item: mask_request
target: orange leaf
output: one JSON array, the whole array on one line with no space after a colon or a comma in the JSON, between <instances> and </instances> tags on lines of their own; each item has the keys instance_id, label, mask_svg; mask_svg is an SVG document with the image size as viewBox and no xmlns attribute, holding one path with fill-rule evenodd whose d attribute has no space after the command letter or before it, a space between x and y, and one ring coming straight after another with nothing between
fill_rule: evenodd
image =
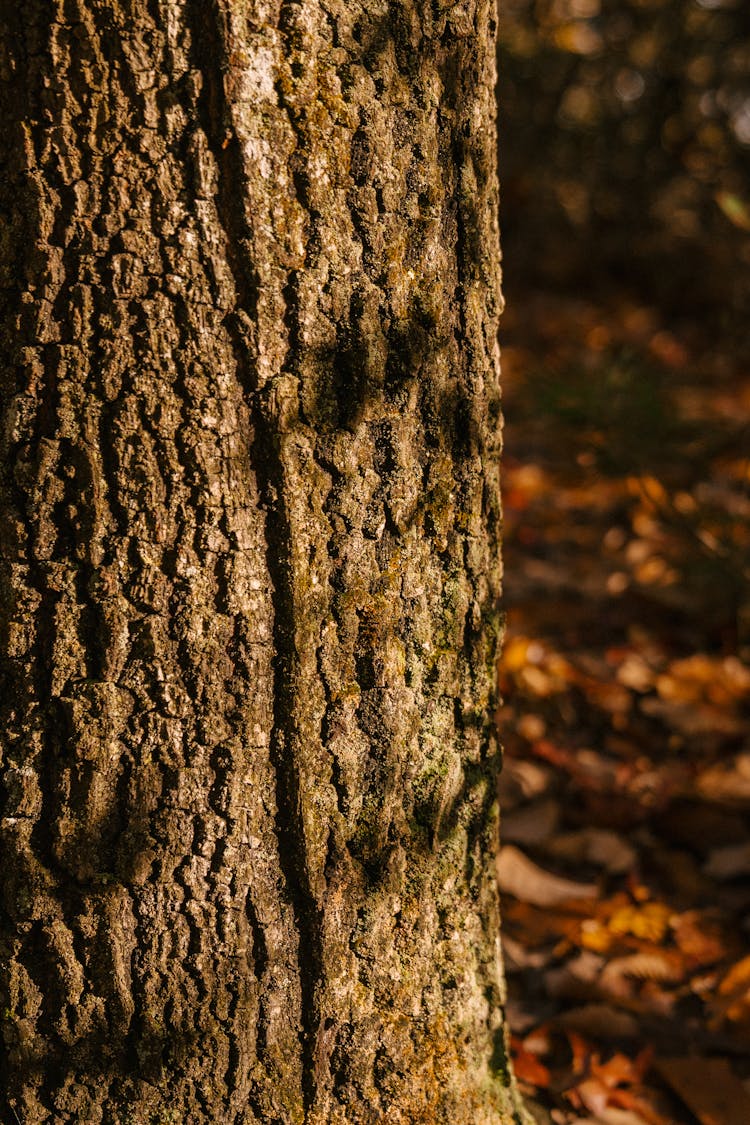
<instances>
[{"instance_id":1,"label":"orange leaf","mask_svg":"<svg viewBox=\"0 0 750 1125\"><path fill-rule=\"evenodd\" d=\"M629 934L635 937L657 942L661 941L667 931L671 910L664 904L656 902L647 902L642 907L628 906L616 911L612 916L609 922L610 931L617 934Z\"/></svg>"},{"instance_id":2,"label":"orange leaf","mask_svg":"<svg viewBox=\"0 0 750 1125\"><path fill-rule=\"evenodd\" d=\"M732 967L722 980L718 990L719 994L712 1005L713 1013L713 1022L717 1023L724 1019L739 1021L750 1019L750 956L746 956Z\"/></svg>"},{"instance_id":3,"label":"orange leaf","mask_svg":"<svg viewBox=\"0 0 750 1125\"><path fill-rule=\"evenodd\" d=\"M582 1035L568 1027L566 1034L572 1053L572 1063L573 1073L577 1075L583 1074L586 1071L589 1060L592 1054L592 1048Z\"/></svg>"},{"instance_id":4,"label":"orange leaf","mask_svg":"<svg viewBox=\"0 0 750 1125\"><path fill-rule=\"evenodd\" d=\"M538 1087L546 1088L550 1081L550 1072L534 1053L526 1049L522 1041L515 1037L511 1037L511 1048L513 1060L513 1066L516 1077L519 1081Z\"/></svg>"}]
</instances>

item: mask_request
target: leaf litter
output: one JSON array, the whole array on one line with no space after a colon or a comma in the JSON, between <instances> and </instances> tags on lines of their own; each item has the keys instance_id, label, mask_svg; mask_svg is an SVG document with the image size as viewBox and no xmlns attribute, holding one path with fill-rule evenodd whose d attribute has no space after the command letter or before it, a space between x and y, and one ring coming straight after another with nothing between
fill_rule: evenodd
<instances>
[{"instance_id":1,"label":"leaf litter","mask_svg":"<svg viewBox=\"0 0 750 1125\"><path fill-rule=\"evenodd\" d=\"M660 324L658 313L619 299L607 308L542 296L525 300L506 329L505 569L508 633L498 672L503 704L497 717L506 756L500 787L502 847L498 857L514 1060L532 1115L543 1125L733 1125L750 1121L750 657L750 461L746 447L750 370L704 347L694 330Z\"/></svg>"}]
</instances>

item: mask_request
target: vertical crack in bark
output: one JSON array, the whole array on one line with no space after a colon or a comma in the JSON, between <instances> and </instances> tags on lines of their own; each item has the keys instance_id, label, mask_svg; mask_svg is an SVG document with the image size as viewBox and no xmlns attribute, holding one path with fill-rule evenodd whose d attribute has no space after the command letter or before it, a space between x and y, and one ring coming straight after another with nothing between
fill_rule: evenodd
<instances>
[{"instance_id":1,"label":"vertical crack in bark","mask_svg":"<svg viewBox=\"0 0 750 1125\"><path fill-rule=\"evenodd\" d=\"M302 1088L305 1112L309 1112L315 1101L315 1054L319 1017L317 991L322 972L322 954L319 910L310 883L301 801L299 767L296 758L295 708L300 705L295 687L296 673L294 596L290 578L290 527L283 501L283 465L278 453L278 436L274 431L274 419L259 407L256 411L257 427L253 464L267 509L268 565L273 584L274 624L274 726L271 749L276 776L277 828L281 861L294 908L299 937L298 956L301 996L302 1052Z\"/></svg>"},{"instance_id":2,"label":"vertical crack in bark","mask_svg":"<svg viewBox=\"0 0 750 1125\"><path fill-rule=\"evenodd\" d=\"M253 231L248 229L243 207L248 187L238 134L232 127L233 106L227 98L222 74L231 46L221 0L213 0L207 7L194 1L190 6L196 57L206 85L200 103L203 127L220 171L216 205L226 236L226 255L237 293L237 306L225 321L232 343L238 373L251 413L253 436L249 454L265 513L266 561L271 584L273 611L273 689L274 709L270 753L276 780L276 829L280 862L297 924L302 1063L302 1096L305 1115L313 1108L316 1095L316 1049L319 1020L318 990L323 966L320 910L311 886L303 821L295 712L301 704L297 690L296 607L292 573L292 530L285 502L285 469L281 447L280 420L273 404L273 385L261 390L247 334L257 313L258 279L247 251L253 243Z\"/></svg>"}]
</instances>

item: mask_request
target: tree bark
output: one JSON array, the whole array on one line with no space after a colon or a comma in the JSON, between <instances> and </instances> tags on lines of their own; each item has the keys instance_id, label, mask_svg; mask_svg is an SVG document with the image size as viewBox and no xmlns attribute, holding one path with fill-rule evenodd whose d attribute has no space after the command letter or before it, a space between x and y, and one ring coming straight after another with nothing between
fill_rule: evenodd
<instances>
[{"instance_id":1,"label":"tree bark","mask_svg":"<svg viewBox=\"0 0 750 1125\"><path fill-rule=\"evenodd\" d=\"M158 1123L511 1123L519 1113L506 1059L494 865L496 747L491 723L499 591L497 315L499 311L494 118L494 5L487 1L372 0L0 0L2 131L2 461L1 698L4 878L0 903L3 1122Z\"/></svg>"}]
</instances>

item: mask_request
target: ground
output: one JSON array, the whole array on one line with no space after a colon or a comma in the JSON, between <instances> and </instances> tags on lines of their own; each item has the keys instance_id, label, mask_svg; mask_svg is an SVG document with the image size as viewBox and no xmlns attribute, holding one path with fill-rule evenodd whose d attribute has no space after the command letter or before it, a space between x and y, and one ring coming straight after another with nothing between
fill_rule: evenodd
<instances>
[{"instance_id":1,"label":"ground","mask_svg":"<svg viewBox=\"0 0 750 1125\"><path fill-rule=\"evenodd\" d=\"M539 1125L581 1122L622 1125L745 1125L750 1119L750 754L747 741L750 692L750 600L747 581L750 540L750 369L730 329L718 335L695 323L666 322L637 300L619 293L593 301L512 294L503 332L506 399L505 556L508 633L499 673L504 702L498 717L507 753L501 787L503 845L497 869L504 896L504 939L516 1073Z\"/></svg>"}]
</instances>

